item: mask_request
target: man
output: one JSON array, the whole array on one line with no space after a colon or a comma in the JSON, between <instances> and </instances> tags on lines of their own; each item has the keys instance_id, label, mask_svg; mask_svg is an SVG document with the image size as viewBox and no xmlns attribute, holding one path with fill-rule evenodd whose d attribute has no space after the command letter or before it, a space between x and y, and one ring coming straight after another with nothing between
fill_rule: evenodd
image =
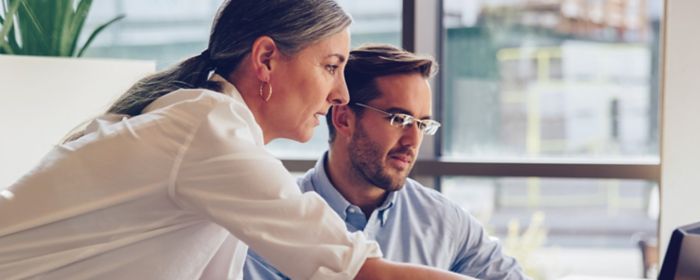
<instances>
[{"instance_id":1,"label":"man","mask_svg":"<svg viewBox=\"0 0 700 280\"><path fill-rule=\"evenodd\" d=\"M378 242L387 260L427 265L482 279L528 279L514 259L502 254L500 245L486 235L481 224L455 204L436 191L422 186L417 182L407 177L414 163L424 135L433 135L441 124L431 118L432 96L428 81L436 67L432 59L420 57L388 45L367 45L351 52L345 71L350 99L349 105L333 107L327 118L330 135L330 149L299 182L303 192L316 191L344 219L349 231L361 231ZM286 278L251 251L244 269L245 279L283 279ZM309 229L309 234L314 234L314 229Z\"/></svg>"}]
</instances>

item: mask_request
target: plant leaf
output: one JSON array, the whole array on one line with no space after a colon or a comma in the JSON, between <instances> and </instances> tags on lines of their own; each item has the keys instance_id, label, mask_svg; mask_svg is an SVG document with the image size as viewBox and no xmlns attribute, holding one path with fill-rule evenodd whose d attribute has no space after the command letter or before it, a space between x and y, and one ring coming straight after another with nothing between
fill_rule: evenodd
<instances>
[{"instance_id":1,"label":"plant leaf","mask_svg":"<svg viewBox=\"0 0 700 280\"><path fill-rule=\"evenodd\" d=\"M105 23L101 25L93 31L86 42L82 47L78 53L77 57L81 57L86 49L87 49L94 39L103 29L117 21L122 19L126 16L122 14Z\"/></svg>"},{"instance_id":2,"label":"plant leaf","mask_svg":"<svg viewBox=\"0 0 700 280\"><path fill-rule=\"evenodd\" d=\"M36 47L45 55L58 55L58 44L60 39L54 31L56 23L56 18L60 17L65 9L63 6L68 6L69 9L71 0L27 0L24 5L29 10L29 14L37 24L43 32L44 36L41 36L41 40L38 41Z\"/></svg>"},{"instance_id":3,"label":"plant leaf","mask_svg":"<svg viewBox=\"0 0 700 280\"><path fill-rule=\"evenodd\" d=\"M7 37L10 46L16 54L21 52L21 48L18 43L17 40L16 35L15 28L11 28L9 32Z\"/></svg>"},{"instance_id":4,"label":"plant leaf","mask_svg":"<svg viewBox=\"0 0 700 280\"><path fill-rule=\"evenodd\" d=\"M17 43L15 35L14 28L10 28L8 33L7 36L7 43L8 41L10 47L14 52L18 52L20 51L20 47ZM5 19L0 14L0 25L3 25ZM2 47L0 47L0 54L2 54L6 53L5 49Z\"/></svg>"},{"instance_id":5,"label":"plant leaf","mask_svg":"<svg viewBox=\"0 0 700 280\"><path fill-rule=\"evenodd\" d=\"M68 31L66 27L71 20L74 13L72 8L72 4L73 0L54 0L55 6L54 4L55 9L53 17L54 17L52 29L50 33L52 38L51 44L55 50L57 56L69 56L68 51L66 47L67 44L65 43Z\"/></svg>"},{"instance_id":6,"label":"plant leaf","mask_svg":"<svg viewBox=\"0 0 700 280\"><path fill-rule=\"evenodd\" d=\"M97 27L91 34L77 53L78 41L83 30L93 0L0 0L3 7L4 15L0 13L0 53L35 55L66 56L81 56L94 40L106 27L123 18L123 14Z\"/></svg>"},{"instance_id":7,"label":"plant leaf","mask_svg":"<svg viewBox=\"0 0 700 280\"><path fill-rule=\"evenodd\" d=\"M76 51L77 43L83 28L93 0L81 0L78 5L76 10L70 22L71 23L66 24L68 30L69 29L71 34L70 41L66 41L66 46L70 57L71 56L77 56Z\"/></svg>"},{"instance_id":8,"label":"plant leaf","mask_svg":"<svg viewBox=\"0 0 700 280\"><path fill-rule=\"evenodd\" d=\"M2 16L0 14L0 26L4 24L4 20ZM5 52L4 48L0 47L0 54L4 54ZM4 38L0 38L1 39L4 41Z\"/></svg>"},{"instance_id":9,"label":"plant leaf","mask_svg":"<svg viewBox=\"0 0 700 280\"><path fill-rule=\"evenodd\" d=\"M14 21L12 20L17 12L20 4L25 0L17 0L10 3L9 8L5 14L4 18L7 19L7 24L3 23L2 28L0 31L0 45L6 54L13 54L15 53L10 45L6 40L8 33L13 33L13 27Z\"/></svg>"},{"instance_id":10,"label":"plant leaf","mask_svg":"<svg viewBox=\"0 0 700 280\"><path fill-rule=\"evenodd\" d=\"M4 25L4 20L1 14L0 16L0 26ZM4 54L5 52L4 48L0 47L0 54ZM0 40L3 40L4 42L4 38L0 38Z\"/></svg>"},{"instance_id":11,"label":"plant leaf","mask_svg":"<svg viewBox=\"0 0 700 280\"><path fill-rule=\"evenodd\" d=\"M28 5L26 1L21 1L22 9L18 9L18 22L21 26L19 30L22 36L23 50L25 54L36 55L49 55L53 54L51 47L46 38L48 37L45 30L35 12L37 8L39 11L41 2L34 0ZM24 19L28 20L29 24L24 24Z\"/></svg>"}]
</instances>

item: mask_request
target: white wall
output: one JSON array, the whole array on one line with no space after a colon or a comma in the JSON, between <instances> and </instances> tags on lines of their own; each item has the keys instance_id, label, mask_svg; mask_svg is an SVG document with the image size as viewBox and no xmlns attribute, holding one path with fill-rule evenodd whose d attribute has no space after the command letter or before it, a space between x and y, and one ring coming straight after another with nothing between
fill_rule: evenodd
<instances>
[{"instance_id":1,"label":"white wall","mask_svg":"<svg viewBox=\"0 0 700 280\"><path fill-rule=\"evenodd\" d=\"M52 146L58 143L68 132L81 123L105 110L109 103L124 92L136 81L147 74L155 71L155 62L142 61L107 60L11 56L1 55L0 60L0 191L8 186L34 166Z\"/></svg>"},{"instance_id":2,"label":"white wall","mask_svg":"<svg viewBox=\"0 0 700 280\"><path fill-rule=\"evenodd\" d=\"M700 39L697 35L700 18L697 13L700 9L700 1L667 0L666 5L666 13L664 66L662 102L661 200L660 237L661 254L665 254L665 250L672 230L678 226L700 221L700 92L698 92L698 81L700 81Z\"/></svg>"}]
</instances>

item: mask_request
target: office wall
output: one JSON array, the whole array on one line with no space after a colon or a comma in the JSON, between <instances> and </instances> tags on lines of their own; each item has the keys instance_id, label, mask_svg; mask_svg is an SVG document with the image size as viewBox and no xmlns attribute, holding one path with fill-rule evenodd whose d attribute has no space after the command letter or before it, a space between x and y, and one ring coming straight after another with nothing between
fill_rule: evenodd
<instances>
[{"instance_id":1,"label":"office wall","mask_svg":"<svg viewBox=\"0 0 700 280\"><path fill-rule=\"evenodd\" d=\"M698 13L700 9L700 1L667 1L666 3L666 12L664 66L662 100L662 147L661 156L662 174L661 184L660 253L664 254L673 228L700 220L700 94L697 89L700 78L700 39L697 35L697 29L700 24Z\"/></svg>"}]
</instances>

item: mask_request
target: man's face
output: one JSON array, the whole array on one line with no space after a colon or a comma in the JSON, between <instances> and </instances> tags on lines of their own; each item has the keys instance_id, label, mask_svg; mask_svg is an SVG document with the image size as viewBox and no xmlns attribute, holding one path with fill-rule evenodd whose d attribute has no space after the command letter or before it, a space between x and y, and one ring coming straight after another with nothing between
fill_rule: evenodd
<instances>
[{"instance_id":1,"label":"man's face","mask_svg":"<svg viewBox=\"0 0 700 280\"><path fill-rule=\"evenodd\" d=\"M387 191L394 191L401 188L414 164L423 138L423 134L415 123L404 128L391 125L388 115L366 108L359 108L362 112L357 118L352 136L347 148L353 171L370 183ZM418 119L431 119L431 90L427 80L418 73L402 74L380 77L376 79L377 88L379 92L379 97L365 104L390 113L401 113L410 115Z\"/></svg>"}]
</instances>

